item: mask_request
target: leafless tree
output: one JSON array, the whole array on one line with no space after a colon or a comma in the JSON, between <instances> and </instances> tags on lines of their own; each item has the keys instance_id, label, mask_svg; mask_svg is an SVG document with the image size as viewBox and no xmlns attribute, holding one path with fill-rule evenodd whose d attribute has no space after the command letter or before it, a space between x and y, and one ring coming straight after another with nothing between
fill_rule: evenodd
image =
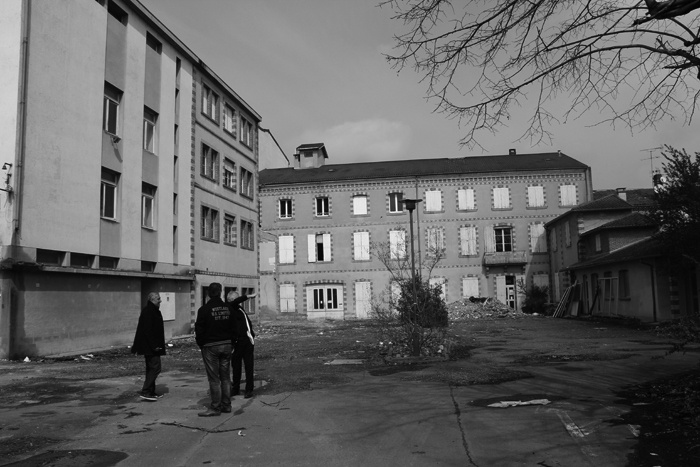
<instances>
[{"instance_id":1,"label":"leafless tree","mask_svg":"<svg viewBox=\"0 0 700 467\"><path fill-rule=\"evenodd\" d=\"M386 0L379 5L393 9L395 19L403 22L406 31L395 37L396 53L386 56L390 63L400 70L406 67L413 67L427 86L427 98L436 102L436 109L459 121L467 132L460 143L470 147L479 146L477 135L507 126L514 108L525 106L529 122L520 139L528 139L534 144L551 140L550 125L591 113L595 113L597 123L624 124L633 131L640 131L666 119L679 119L688 124L692 121L700 93L700 0L637 1L633 0L465 0ZM565 108L557 111L561 97L568 97Z\"/></svg>"}]
</instances>

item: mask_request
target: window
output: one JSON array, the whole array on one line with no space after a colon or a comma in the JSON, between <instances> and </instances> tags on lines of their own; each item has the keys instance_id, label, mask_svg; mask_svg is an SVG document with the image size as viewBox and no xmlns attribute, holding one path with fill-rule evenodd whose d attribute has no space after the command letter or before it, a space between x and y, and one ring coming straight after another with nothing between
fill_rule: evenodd
<instances>
[{"instance_id":1,"label":"window","mask_svg":"<svg viewBox=\"0 0 700 467\"><path fill-rule=\"evenodd\" d=\"M368 201L367 196L363 195L358 195L353 197L353 215L368 215Z\"/></svg>"},{"instance_id":2,"label":"window","mask_svg":"<svg viewBox=\"0 0 700 467\"><path fill-rule=\"evenodd\" d=\"M292 199L279 199L279 219L290 219L293 217L292 206Z\"/></svg>"},{"instance_id":3,"label":"window","mask_svg":"<svg viewBox=\"0 0 700 467\"><path fill-rule=\"evenodd\" d=\"M495 252L508 252L512 251L512 233L510 227L494 227L495 241Z\"/></svg>"},{"instance_id":4,"label":"window","mask_svg":"<svg viewBox=\"0 0 700 467\"><path fill-rule=\"evenodd\" d=\"M576 199L576 185L561 185L560 188L560 206L574 206L577 204Z\"/></svg>"},{"instance_id":5,"label":"window","mask_svg":"<svg viewBox=\"0 0 700 467\"><path fill-rule=\"evenodd\" d=\"M123 93L118 89L105 81L104 90L103 113L103 130L110 134L115 136L119 135L120 126L119 125L119 107Z\"/></svg>"},{"instance_id":6,"label":"window","mask_svg":"<svg viewBox=\"0 0 700 467\"><path fill-rule=\"evenodd\" d=\"M52 250L40 249L36 249L36 262L43 264L57 265L62 266L65 258L65 252L58 251Z\"/></svg>"},{"instance_id":7,"label":"window","mask_svg":"<svg viewBox=\"0 0 700 467\"><path fill-rule=\"evenodd\" d=\"M254 196L254 190L253 173L241 167L240 174L240 193L241 195L252 199Z\"/></svg>"},{"instance_id":8,"label":"window","mask_svg":"<svg viewBox=\"0 0 700 467\"><path fill-rule=\"evenodd\" d=\"M618 274L619 296L622 299L630 299L630 291L628 271L626 270L619 270Z\"/></svg>"},{"instance_id":9,"label":"window","mask_svg":"<svg viewBox=\"0 0 700 467\"><path fill-rule=\"evenodd\" d=\"M390 250L390 259L402 259L406 258L406 248L405 231L401 230L389 230Z\"/></svg>"},{"instance_id":10,"label":"window","mask_svg":"<svg viewBox=\"0 0 700 467\"><path fill-rule=\"evenodd\" d=\"M403 212L403 202L402 204L403 197L403 193L389 193L389 213L399 213Z\"/></svg>"},{"instance_id":11,"label":"window","mask_svg":"<svg viewBox=\"0 0 700 467\"><path fill-rule=\"evenodd\" d=\"M223 185L224 187L235 191L236 187L235 170L235 164L231 161L225 157L223 167Z\"/></svg>"},{"instance_id":12,"label":"window","mask_svg":"<svg viewBox=\"0 0 700 467\"><path fill-rule=\"evenodd\" d=\"M117 268L119 259L115 257L100 256L99 259L99 268L104 269L115 269Z\"/></svg>"},{"instance_id":13,"label":"window","mask_svg":"<svg viewBox=\"0 0 700 467\"><path fill-rule=\"evenodd\" d=\"M246 118L240 117L240 141L247 146L251 148L253 144L252 131L252 125Z\"/></svg>"},{"instance_id":14,"label":"window","mask_svg":"<svg viewBox=\"0 0 700 467\"><path fill-rule=\"evenodd\" d=\"M69 263L71 267L75 267L92 268L94 260L94 255L83 254L79 253L71 253Z\"/></svg>"},{"instance_id":15,"label":"window","mask_svg":"<svg viewBox=\"0 0 700 467\"><path fill-rule=\"evenodd\" d=\"M595 251L598 252L602 251L602 245L601 238L600 234L596 234L594 238L595 246Z\"/></svg>"},{"instance_id":16,"label":"window","mask_svg":"<svg viewBox=\"0 0 700 467\"><path fill-rule=\"evenodd\" d=\"M206 85L202 83L202 113L213 120L218 122L218 112L219 96Z\"/></svg>"},{"instance_id":17,"label":"window","mask_svg":"<svg viewBox=\"0 0 700 467\"><path fill-rule=\"evenodd\" d=\"M295 286L292 284L280 284L280 312L296 312L295 299Z\"/></svg>"},{"instance_id":18,"label":"window","mask_svg":"<svg viewBox=\"0 0 700 467\"><path fill-rule=\"evenodd\" d=\"M354 232L353 236L354 254L353 259L357 261L365 261L370 259L369 232Z\"/></svg>"},{"instance_id":19,"label":"window","mask_svg":"<svg viewBox=\"0 0 700 467\"><path fill-rule=\"evenodd\" d=\"M216 210L206 206L201 206L201 238L212 241L218 242L219 238L219 212Z\"/></svg>"},{"instance_id":20,"label":"window","mask_svg":"<svg viewBox=\"0 0 700 467\"><path fill-rule=\"evenodd\" d=\"M329 216L329 197L315 197L315 216Z\"/></svg>"},{"instance_id":21,"label":"window","mask_svg":"<svg viewBox=\"0 0 700 467\"><path fill-rule=\"evenodd\" d=\"M224 214L224 243L232 246L236 246L237 235L236 222L235 216Z\"/></svg>"},{"instance_id":22,"label":"window","mask_svg":"<svg viewBox=\"0 0 700 467\"><path fill-rule=\"evenodd\" d=\"M223 111L223 126L224 130L231 134L235 139L236 135L236 128L235 111L229 104L224 104Z\"/></svg>"},{"instance_id":23,"label":"window","mask_svg":"<svg viewBox=\"0 0 700 467\"><path fill-rule=\"evenodd\" d=\"M477 254L477 247L476 228L477 227L473 226L460 227L460 254L469 256Z\"/></svg>"},{"instance_id":24,"label":"window","mask_svg":"<svg viewBox=\"0 0 700 467\"><path fill-rule=\"evenodd\" d=\"M331 261L331 235L327 233L322 234L308 234L308 262L327 262Z\"/></svg>"},{"instance_id":25,"label":"window","mask_svg":"<svg viewBox=\"0 0 700 467\"><path fill-rule=\"evenodd\" d=\"M214 181L218 181L219 163L219 153L206 144L202 144L201 159L201 175L204 177Z\"/></svg>"},{"instance_id":26,"label":"window","mask_svg":"<svg viewBox=\"0 0 700 467\"><path fill-rule=\"evenodd\" d=\"M426 212L437 212L442 211L442 205L441 190L428 190L425 192L426 198Z\"/></svg>"},{"instance_id":27,"label":"window","mask_svg":"<svg viewBox=\"0 0 700 467\"><path fill-rule=\"evenodd\" d=\"M478 277L466 277L462 279L462 295L464 298L475 297L479 297L480 295L479 285L479 281Z\"/></svg>"},{"instance_id":28,"label":"window","mask_svg":"<svg viewBox=\"0 0 700 467\"><path fill-rule=\"evenodd\" d=\"M530 230L530 245L532 253L543 253L547 251L546 244L546 237L545 233L544 224L540 223L536 223L529 226Z\"/></svg>"},{"instance_id":29,"label":"window","mask_svg":"<svg viewBox=\"0 0 700 467\"><path fill-rule=\"evenodd\" d=\"M156 138L156 131L157 113L151 110L144 106L144 112L143 143L143 149L152 153L156 153L155 149L157 145Z\"/></svg>"},{"instance_id":30,"label":"window","mask_svg":"<svg viewBox=\"0 0 700 467\"><path fill-rule=\"evenodd\" d=\"M241 248L249 249L250 250L254 250L254 234L253 223L246 221L241 221Z\"/></svg>"},{"instance_id":31,"label":"window","mask_svg":"<svg viewBox=\"0 0 700 467\"><path fill-rule=\"evenodd\" d=\"M556 226L551 229L551 250L556 252L558 249L557 231L557 227Z\"/></svg>"},{"instance_id":32,"label":"window","mask_svg":"<svg viewBox=\"0 0 700 467\"><path fill-rule=\"evenodd\" d=\"M307 288L308 311L315 311L338 310L342 309L342 290L341 286L332 285L330 286L315 286Z\"/></svg>"},{"instance_id":33,"label":"window","mask_svg":"<svg viewBox=\"0 0 700 467\"><path fill-rule=\"evenodd\" d=\"M571 239L571 235L570 224L568 220L566 220L564 225L565 235L565 243L567 247L571 246L572 241Z\"/></svg>"},{"instance_id":34,"label":"window","mask_svg":"<svg viewBox=\"0 0 700 467\"><path fill-rule=\"evenodd\" d=\"M444 239L443 232L442 228L438 227L430 227L426 229L427 250L427 254L434 256L440 252L444 249Z\"/></svg>"},{"instance_id":35,"label":"window","mask_svg":"<svg viewBox=\"0 0 700 467\"><path fill-rule=\"evenodd\" d=\"M117 216L117 191L119 176L117 173L103 168L102 171L101 192L100 203L101 209L100 213L102 218L113 220L116 220Z\"/></svg>"},{"instance_id":36,"label":"window","mask_svg":"<svg viewBox=\"0 0 700 467\"><path fill-rule=\"evenodd\" d=\"M441 278L431 277L429 280L429 285L432 287L439 286L441 290L441 297L444 301L446 298L446 282L445 278Z\"/></svg>"},{"instance_id":37,"label":"window","mask_svg":"<svg viewBox=\"0 0 700 467\"><path fill-rule=\"evenodd\" d=\"M156 187L144 182L142 185L142 227L154 229L155 223L155 205Z\"/></svg>"},{"instance_id":38,"label":"window","mask_svg":"<svg viewBox=\"0 0 700 467\"><path fill-rule=\"evenodd\" d=\"M475 194L474 189L468 188L470 189L460 189L457 191L458 197L458 210L476 210L475 199Z\"/></svg>"},{"instance_id":39,"label":"window","mask_svg":"<svg viewBox=\"0 0 700 467\"><path fill-rule=\"evenodd\" d=\"M279 262L282 264L294 263L294 235L284 235L279 237Z\"/></svg>"},{"instance_id":40,"label":"window","mask_svg":"<svg viewBox=\"0 0 700 467\"><path fill-rule=\"evenodd\" d=\"M119 22L126 26L128 18L127 13L123 10L113 1L109 1L107 7L108 13Z\"/></svg>"},{"instance_id":41,"label":"window","mask_svg":"<svg viewBox=\"0 0 700 467\"><path fill-rule=\"evenodd\" d=\"M256 299L252 298L243 302L242 306L244 310L247 314L255 314L255 309ZM242 287L242 293L249 296L255 293L255 288L250 288Z\"/></svg>"},{"instance_id":42,"label":"window","mask_svg":"<svg viewBox=\"0 0 700 467\"><path fill-rule=\"evenodd\" d=\"M508 187L493 187L493 209L506 209L510 208L510 196Z\"/></svg>"},{"instance_id":43,"label":"window","mask_svg":"<svg viewBox=\"0 0 700 467\"><path fill-rule=\"evenodd\" d=\"M531 186L527 188L527 206L531 208L540 207L545 207L544 198L544 187L540 186Z\"/></svg>"},{"instance_id":44,"label":"window","mask_svg":"<svg viewBox=\"0 0 700 467\"><path fill-rule=\"evenodd\" d=\"M160 54L162 50L162 43L151 34L147 32L146 37L146 45L157 53ZM114 3L111 0L110 3Z\"/></svg>"}]
</instances>

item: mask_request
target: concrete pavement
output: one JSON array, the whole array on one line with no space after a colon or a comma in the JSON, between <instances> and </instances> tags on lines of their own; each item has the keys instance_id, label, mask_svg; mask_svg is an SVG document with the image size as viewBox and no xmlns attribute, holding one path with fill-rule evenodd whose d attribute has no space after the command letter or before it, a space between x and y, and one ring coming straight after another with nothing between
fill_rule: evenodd
<instances>
[{"instance_id":1,"label":"concrete pavement","mask_svg":"<svg viewBox=\"0 0 700 467\"><path fill-rule=\"evenodd\" d=\"M617 403L613 392L627 384L641 382L697 367L697 351L655 359L666 352L669 345L624 341L628 358L602 361L562 361L549 364L520 365L534 377L499 384L451 387L443 383L429 382L433 369L373 376L368 372L353 373L349 383L319 390L233 399L233 413L211 418L197 417L208 401L205 376L166 370L158 379L158 390L167 394L157 402L142 401L135 395L141 384L141 377L103 379L73 386L64 399L42 402L40 397L18 401L11 406L0 405L0 443L10 441L12 437L49 438L58 441L40 452L56 457L54 463L42 463L27 456L4 459L0 463L23 460L17 465L224 466L543 466L625 466L627 455L638 441L636 427L623 424L619 416L630 409ZM469 360L474 364L495 364L500 353L484 345ZM526 401L547 398L550 404L494 408L487 406L494 401ZM459 361L442 365L440 372L465 364ZM21 375L29 385L32 375Z\"/></svg>"}]
</instances>

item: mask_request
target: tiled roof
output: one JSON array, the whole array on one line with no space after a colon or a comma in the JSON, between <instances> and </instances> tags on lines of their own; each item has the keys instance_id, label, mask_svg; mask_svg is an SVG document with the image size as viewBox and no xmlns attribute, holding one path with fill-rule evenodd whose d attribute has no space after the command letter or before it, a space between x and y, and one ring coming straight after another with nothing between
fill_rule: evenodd
<instances>
[{"instance_id":1,"label":"tiled roof","mask_svg":"<svg viewBox=\"0 0 700 467\"><path fill-rule=\"evenodd\" d=\"M363 179L405 178L408 177L492 173L518 171L541 172L560 170L570 170L579 171L586 170L588 166L568 156L558 153L531 154L496 156L472 156L451 159L445 158L371 162L344 164L329 164L318 168L306 169L283 168L262 170L259 174L259 182L261 186L340 181Z\"/></svg>"},{"instance_id":2,"label":"tiled roof","mask_svg":"<svg viewBox=\"0 0 700 467\"><path fill-rule=\"evenodd\" d=\"M644 228L655 227L656 225L650 218L637 212L634 212L630 214L597 227L582 234L582 236L598 232L602 230L620 229L639 228Z\"/></svg>"},{"instance_id":3,"label":"tiled roof","mask_svg":"<svg viewBox=\"0 0 700 467\"><path fill-rule=\"evenodd\" d=\"M606 264L619 263L636 260L661 256L663 251L661 243L653 237L649 237L604 255L570 265L567 269L579 269L597 266Z\"/></svg>"},{"instance_id":4,"label":"tiled roof","mask_svg":"<svg viewBox=\"0 0 700 467\"><path fill-rule=\"evenodd\" d=\"M589 201L574 207L568 211L545 223L545 227L552 225L575 212L586 212L609 211L632 211L633 207L627 202L621 199L616 194Z\"/></svg>"},{"instance_id":5,"label":"tiled roof","mask_svg":"<svg viewBox=\"0 0 700 467\"><path fill-rule=\"evenodd\" d=\"M652 188L645 188L643 189L630 189L625 191L627 200L629 204L635 207L644 207L656 205L654 191ZM593 199L596 200L611 195L616 195L617 191L613 189L604 189L602 190L594 190L593 195Z\"/></svg>"}]
</instances>

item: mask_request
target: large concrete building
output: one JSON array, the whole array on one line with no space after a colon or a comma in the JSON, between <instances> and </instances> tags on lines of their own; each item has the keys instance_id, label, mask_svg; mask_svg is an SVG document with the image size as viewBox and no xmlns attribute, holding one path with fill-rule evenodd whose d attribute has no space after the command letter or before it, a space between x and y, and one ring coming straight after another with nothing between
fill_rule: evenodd
<instances>
[{"instance_id":1,"label":"large concrete building","mask_svg":"<svg viewBox=\"0 0 700 467\"><path fill-rule=\"evenodd\" d=\"M430 282L441 285L447 303L469 296L494 296L514 308L520 309L523 298L517 285L521 280L526 284L550 285L550 269L544 225L572 207L592 199L591 171L589 167L563 153L517 154L513 149L509 155L325 165L329 155L324 144L299 145L291 167L260 171L261 238L260 255L260 310L263 316L275 319L313 318L354 319L367 317L372 299L391 288L391 276L374 253L377 245L384 244L397 259L410 253L410 217L402 201L408 199L422 199L414 213L416 256L420 258L434 248L444 248L445 256L431 272Z\"/></svg>"},{"instance_id":2,"label":"large concrete building","mask_svg":"<svg viewBox=\"0 0 700 467\"><path fill-rule=\"evenodd\" d=\"M256 192L258 114L137 0L64 0L60 1L4 0L0 22L0 180L0 241L2 258L0 273L0 357L80 352L129 343L148 291L161 292L167 337L188 333L207 284L217 280L228 288L255 289L257 282L256 228L258 223Z\"/></svg>"}]
</instances>

